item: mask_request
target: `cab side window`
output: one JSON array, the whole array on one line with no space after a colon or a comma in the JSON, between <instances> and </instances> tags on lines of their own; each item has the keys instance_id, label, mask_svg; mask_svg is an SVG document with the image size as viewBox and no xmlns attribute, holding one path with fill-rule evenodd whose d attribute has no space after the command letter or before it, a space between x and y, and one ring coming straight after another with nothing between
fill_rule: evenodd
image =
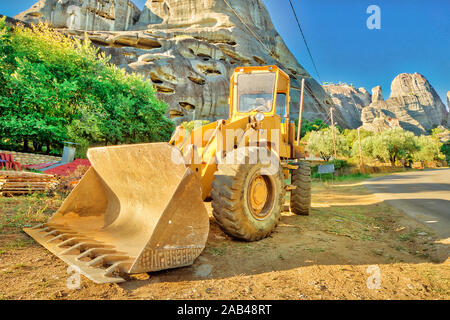
<instances>
[{"instance_id":1,"label":"cab side window","mask_svg":"<svg viewBox=\"0 0 450 320\"><path fill-rule=\"evenodd\" d=\"M276 112L282 119L285 115L286 105L286 94L284 93L277 93L276 100Z\"/></svg>"}]
</instances>

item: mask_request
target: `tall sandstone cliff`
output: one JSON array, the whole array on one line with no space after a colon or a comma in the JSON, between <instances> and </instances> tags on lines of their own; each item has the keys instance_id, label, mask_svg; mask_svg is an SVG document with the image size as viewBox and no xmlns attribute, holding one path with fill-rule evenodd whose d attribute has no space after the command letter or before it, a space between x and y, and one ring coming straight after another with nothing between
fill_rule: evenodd
<instances>
[{"instance_id":1,"label":"tall sandstone cliff","mask_svg":"<svg viewBox=\"0 0 450 320\"><path fill-rule=\"evenodd\" d=\"M400 127L418 134L423 134L440 125L446 126L450 126L450 115L434 89L425 77L417 73L413 74L402 73L395 78L391 85L391 93L389 98L385 100L383 97L383 92L380 86L373 87L371 96L364 88L357 89L345 84L324 86L326 92L330 94L336 107L340 109L344 117L351 127L355 128L361 126L365 129L378 132L391 127Z\"/></svg>"},{"instance_id":2,"label":"tall sandstone cliff","mask_svg":"<svg viewBox=\"0 0 450 320\"><path fill-rule=\"evenodd\" d=\"M369 92L364 88L359 88L357 89L350 85L346 84L331 84L329 85L324 85L324 89L331 97L335 107L342 115L345 121L350 128L356 128L362 126L361 117L361 113L363 108L371 103L371 96ZM338 121L338 125L341 126L341 125Z\"/></svg>"},{"instance_id":3,"label":"tall sandstone cliff","mask_svg":"<svg viewBox=\"0 0 450 320\"><path fill-rule=\"evenodd\" d=\"M40 21L50 23L53 27L58 28L107 31L122 31L127 30L137 22L140 16L140 11L132 1L128 0L40 0L29 9L17 15L15 18L30 23L36 23Z\"/></svg>"},{"instance_id":4,"label":"tall sandstone cliff","mask_svg":"<svg viewBox=\"0 0 450 320\"><path fill-rule=\"evenodd\" d=\"M424 134L428 132L433 128L440 125L447 125L448 112L437 93L428 81L423 75L416 73L412 74L402 73L395 78L391 85L391 92L390 97L386 100L383 99L382 94L376 99L372 99L372 103L363 109L362 118L363 126L370 130L374 124L374 120L382 120L386 121L392 126L399 126L416 134Z\"/></svg>"},{"instance_id":5,"label":"tall sandstone cliff","mask_svg":"<svg viewBox=\"0 0 450 320\"><path fill-rule=\"evenodd\" d=\"M132 2L127 0L41 0L30 9L15 17L27 22L46 21L68 33L82 38L86 35L95 44L112 56L112 62L128 71L142 74L155 85L158 97L169 104L169 114L177 123L195 118L212 120L228 117L229 79L235 67L253 65L277 65L290 74L292 80L291 101L291 115L297 116L300 97L299 91L301 79L305 78L306 88L304 116L308 119L319 118L327 118L332 101L321 86L317 83L297 61L275 29L266 8L261 0L148 0L142 11L136 8ZM341 112L337 111L335 115L337 121L344 127L350 127Z\"/></svg>"},{"instance_id":6,"label":"tall sandstone cliff","mask_svg":"<svg viewBox=\"0 0 450 320\"><path fill-rule=\"evenodd\" d=\"M448 111L447 123L447 127L450 127L450 91L448 91L447 94L447 106L449 113Z\"/></svg>"}]
</instances>

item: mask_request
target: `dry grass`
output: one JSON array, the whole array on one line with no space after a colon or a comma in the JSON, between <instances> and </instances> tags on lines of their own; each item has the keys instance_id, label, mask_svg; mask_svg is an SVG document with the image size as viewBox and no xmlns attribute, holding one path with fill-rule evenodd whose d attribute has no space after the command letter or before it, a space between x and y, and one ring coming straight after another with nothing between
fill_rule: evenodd
<instances>
[{"instance_id":1,"label":"dry grass","mask_svg":"<svg viewBox=\"0 0 450 320\"><path fill-rule=\"evenodd\" d=\"M63 200L63 195L57 195L50 197L45 194L36 193L31 195L11 197L0 197L0 234L16 233L24 227L29 227L36 224L46 222L49 217L61 204Z\"/></svg>"}]
</instances>

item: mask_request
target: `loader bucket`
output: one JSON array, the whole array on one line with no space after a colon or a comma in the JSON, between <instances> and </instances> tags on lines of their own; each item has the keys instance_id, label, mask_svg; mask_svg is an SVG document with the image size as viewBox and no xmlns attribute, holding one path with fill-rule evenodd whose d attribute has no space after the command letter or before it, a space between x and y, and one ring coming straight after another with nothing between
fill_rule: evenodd
<instances>
[{"instance_id":1,"label":"loader bucket","mask_svg":"<svg viewBox=\"0 0 450 320\"><path fill-rule=\"evenodd\" d=\"M166 143L151 143L144 144L94 148L88 150L88 157L92 165L55 214L45 224L23 230L38 242L83 275L97 283L118 282L126 281L119 275L126 273L141 273L191 265L204 249L209 229L209 217L201 197L201 184L196 175L184 165L180 151Z\"/></svg>"}]
</instances>

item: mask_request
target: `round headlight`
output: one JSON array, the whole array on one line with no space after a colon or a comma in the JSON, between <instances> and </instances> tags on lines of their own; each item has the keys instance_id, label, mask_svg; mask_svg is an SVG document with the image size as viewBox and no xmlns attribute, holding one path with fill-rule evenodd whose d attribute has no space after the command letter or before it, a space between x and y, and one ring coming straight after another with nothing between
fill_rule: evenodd
<instances>
[{"instance_id":1,"label":"round headlight","mask_svg":"<svg viewBox=\"0 0 450 320\"><path fill-rule=\"evenodd\" d=\"M258 121L262 121L264 118L264 114L260 112L259 112L255 115L255 119Z\"/></svg>"}]
</instances>

